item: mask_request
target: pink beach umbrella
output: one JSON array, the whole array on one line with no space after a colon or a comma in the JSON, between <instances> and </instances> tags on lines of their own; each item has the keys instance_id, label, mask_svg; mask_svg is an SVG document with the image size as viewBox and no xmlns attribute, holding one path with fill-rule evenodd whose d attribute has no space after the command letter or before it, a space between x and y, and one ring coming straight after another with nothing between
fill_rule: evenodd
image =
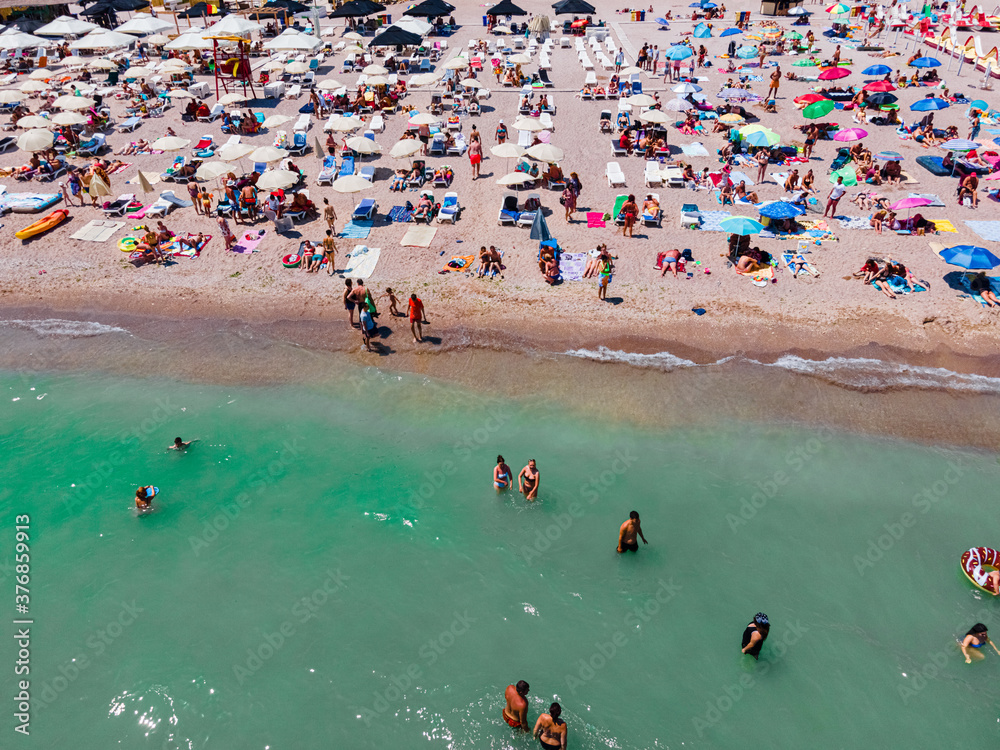
<instances>
[{"instance_id":1,"label":"pink beach umbrella","mask_svg":"<svg viewBox=\"0 0 1000 750\"><path fill-rule=\"evenodd\" d=\"M851 142L860 140L869 134L866 130L859 128L846 128L848 129L838 130L834 136L834 140L846 142Z\"/></svg>"},{"instance_id":2,"label":"pink beach umbrella","mask_svg":"<svg viewBox=\"0 0 1000 750\"><path fill-rule=\"evenodd\" d=\"M1000 172L994 172L982 178L985 180L1000 180Z\"/></svg>"},{"instance_id":3,"label":"pink beach umbrella","mask_svg":"<svg viewBox=\"0 0 1000 750\"><path fill-rule=\"evenodd\" d=\"M929 199L920 197L909 197L900 200L890 206L891 210L895 212L898 212L903 209L907 209L907 217L908 219L911 208L930 205L933 201Z\"/></svg>"},{"instance_id":4,"label":"pink beach umbrella","mask_svg":"<svg viewBox=\"0 0 1000 750\"><path fill-rule=\"evenodd\" d=\"M823 70L818 76L819 80L835 80L849 76L851 73L849 69L842 67L832 67Z\"/></svg>"}]
</instances>

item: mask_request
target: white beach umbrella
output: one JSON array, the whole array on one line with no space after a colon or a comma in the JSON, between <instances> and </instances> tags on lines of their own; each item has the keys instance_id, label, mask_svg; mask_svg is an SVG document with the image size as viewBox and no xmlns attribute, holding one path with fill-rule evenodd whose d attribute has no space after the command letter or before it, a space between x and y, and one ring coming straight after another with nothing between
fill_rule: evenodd
<instances>
[{"instance_id":1,"label":"white beach umbrella","mask_svg":"<svg viewBox=\"0 0 1000 750\"><path fill-rule=\"evenodd\" d=\"M80 110L92 107L96 104L95 100L86 97L70 95L65 95L59 97L54 100L53 104L54 108L70 110Z\"/></svg>"},{"instance_id":2,"label":"white beach umbrella","mask_svg":"<svg viewBox=\"0 0 1000 750\"><path fill-rule=\"evenodd\" d=\"M0 35L0 49L30 49L38 47L47 47L56 43L54 41L22 32Z\"/></svg>"},{"instance_id":3,"label":"white beach umbrella","mask_svg":"<svg viewBox=\"0 0 1000 750\"><path fill-rule=\"evenodd\" d=\"M198 167L196 173L196 177L201 180L206 181L218 178L227 174L232 171L232 166L223 162L216 162L207 162Z\"/></svg>"},{"instance_id":4,"label":"white beach umbrella","mask_svg":"<svg viewBox=\"0 0 1000 750\"><path fill-rule=\"evenodd\" d=\"M256 184L257 188L264 190L274 190L287 188L297 183L300 177L298 173L287 170L268 170L261 175Z\"/></svg>"},{"instance_id":5,"label":"white beach umbrella","mask_svg":"<svg viewBox=\"0 0 1000 750\"><path fill-rule=\"evenodd\" d=\"M336 192L345 194L356 193L373 187L373 183L358 175L349 175L344 177L340 177L331 184L331 188Z\"/></svg>"},{"instance_id":6,"label":"white beach umbrella","mask_svg":"<svg viewBox=\"0 0 1000 750\"><path fill-rule=\"evenodd\" d=\"M248 97L242 94L233 92L224 95L218 99L218 103L227 106L235 104L239 104L248 101Z\"/></svg>"},{"instance_id":7,"label":"white beach umbrella","mask_svg":"<svg viewBox=\"0 0 1000 750\"><path fill-rule=\"evenodd\" d=\"M135 17L115 28L116 32L141 36L146 35L164 32L174 28L174 25L160 19L149 16L147 17Z\"/></svg>"},{"instance_id":8,"label":"white beach umbrella","mask_svg":"<svg viewBox=\"0 0 1000 750\"><path fill-rule=\"evenodd\" d=\"M17 123L17 127L23 129L29 129L46 128L50 127L53 123L52 121L37 115L29 115L19 119Z\"/></svg>"},{"instance_id":9,"label":"white beach umbrella","mask_svg":"<svg viewBox=\"0 0 1000 750\"><path fill-rule=\"evenodd\" d=\"M87 123L90 119L76 112L70 111L65 111L54 114L49 120L56 125L63 126L82 125Z\"/></svg>"},{"instance_id":10,"label":"white beach umbrella","mask_svg":"<svg viewBox=\"0 0 1000 750\"><path fill-rule=\"evenodd\" d=\"M99 28L98 25L84 20L65 15L62 15L41 27L36 30L35 34L42 36L76 36L85 34L94 29Z\"/></svg>"},{"instance_id":11,"label":"white beach umbrella","mask_svg":"<svg viewBox=\"0 0 1000 750\"><path fill-rule=\"evenodd\" d=\"M287 29L286 31L263 44L264 49L273 50L296 51L311 51L318 47L322 44L321 40L314 36L301 33L292 29Z\"/></svg>"},{"instance_id":12,"label":"white beach umbrella","mask_svg":"<svg viewBox=\"0 0 1000 750\"><path fill-rule=\"evenodd\" d=\"M0 103L8 104L19 102L26 98L21 92L12 90L4 90L0 92Z\"/></svg>"},{"instance_id":13,"label":"white beach umbrella","mask_svg":"<svg viewBox=\"0 0 1000 750\"><path fill-rule=\"evenodd\" d=\"M536 179L526 173L520 172L515 172L504 176L497 180L497 185L509 186L520 185L528 182L532 182Z\"/></svg>"},{"instance_id":14,"label":"white beach umbrella","mask_svg":"<svg viewBox=\"0 0 1000 750\"><path fill-rule=\"evenodd\" d=\"M494 155L500 158L508 159L521 157L525 153L525 149L510 141L491 147L490 151Z\"/></svg>"},{"instance_id":15,"label":"white beach umbrella","mask_svg":"<svg viewBox=\"0 0 1000 750\"><path fill-rule=\"evenodd\" d=\"M82 66L87 64L87 60L81 57L77 56L68 56L62 60L63 66L68 67L77 67Z\"/></svg>"},{"instance_id":16,"label":"white beach umbrella","mask_svg":"<svg viewBox=\"0 0 1000 750\"><path fill-rule=\"evenodd\" d=\"M493 31L494 34L510 34L512 30L508 26L501 24L497 24L499 25L494 26Z\"/></svg>"},{"instance_id":17,"label":"white beach umbrella","mask_svg":"<svg viewBox=\"0 0 1000 750\"><path fill-rule=\"evenodd\" d=\"M156 71L144 66L132 66L125 71L124 76L128 78L143 78L149 76L154 75Z\"/></svg>"},{"instance_id":18,"label":"white beach umbrella","mask_svg":"<svg viewBox=\"0 0 1000 750\"><path fill-rule=\"evenodd\" d=\"M525 155L537 161L552 163L561 161L566 156L563 150L551 144L542 143L531 147L525 151Z\"/></svg>"},{"instance_id":19,"label":"white beach umbrella","mask_svg":"<svg viewBox=\"0 0 1000 750\"><path fill-rule=\"evenodd\" d=\"M317 84L317 88L325 91L336 90L344 87L344 85L334 79L324 79Z\"/></svg>"},{"instance_id":20,"label":"white beach umbrella","mask_svg":"<svg viewBox=\"0 0 1000 750\"><path fill-rule=\"evenodd\" d=\"M469 59L462 57L455 57L446 63L443 67L447 70L462 70L469 67Z\"/></svg>"},{"instance_id":21,"label":"white beach umbrella","mask_svg":"<svg viewBox=\"0 0 1000 750\"><path fill-rule=\"evenodd\" d=\"M461 80L461 84L464 88L477 89L484 87L484 84L476 79L468 78Z\"/></svg>"},{"instance_id":22,"label":"white beach umbrella","mask_svg":"<svg viewBox=\"0 0 1000 750\"><path fill-rule=\"evenodd\" d=\"M389 70L385 67L381 65L377 64L369 64L364 68L362 72L366 75L385 75L389 73Z\"/></svg>"},{"instance_id":23,"label":"white beach umbrella","mask_svg":"<svg viewBox=\"0 0 1000 750\"><path fill-rule=\"evenodd\" d=\"M263 69L270 71L284 70L285 66L285 62L278 60L272 60L264 64Z\"/></svg>"},{"instance_id":24,"label":"white beach umbrella","mask_svg":"<svg viewBox=\"0 0 1000 750\"><path fill-rule=\"evenodd\" d=\"M29 79L37 81L43 81L49 79L55 75L52 71L46 68L38 68L29 75Z\"/></svg>"},{"instance_id":25,"label":"white beach umbrella","mask_svg":"<svg viewBox=\"0 0 1000 750\"><path fill-rule=\"evenodd\" d=\"M371 139L362 136L358 136L347 140L346 143L349 149L361 154L369 154L381 153L381 146Z\"/></svg>"},{"instance_id":26,"label":"white beach umbrella","mask_svg":"<svg viewBox=\"0 0 1000 750\"><path fill-rule=\"evenodd\" d=\"M204 36L222 36L245 35L251 32L262 30L265 27L261 24L242 17L238 15L233 14L225 17L221 20L206 29L203 33Z\"/></svg>"},{"instance_id":27,"label":"white beach umbrella","mask_svg":"<svg viewBox=\"0 0 1000 750\"><path fill-rule=\"evenodd\" d=\"M363 36L356 32L351 31L343 35L343 40L353 41L357 41L359 42L364 40ZM331 27L331 31L334 31L333 27Z\"/></svg>"},{"instance_id":28,"label":"white beach umbrella","mask_svg":"<svg viewBox=\"0 0 1000 750\"><path fill-rule=\"evenodd\" d=\"M303 74L309 72L309 65L303 62L292 62L286 66L285 70L289 73L295 75Z\"/></svg>"},{"instance_id":29,"label":"white beach umbrella","mask_svg":"<svg viewBox=\"0 0 1000 750\"><path fill-rule=\"evenodd\" d=\"M641 69L635 66L628 66L621 69L619 76L629 76L639 74L642 72Z\"/></svg>"},{"instance_id":30,"label":"white beach umbrella","mask_svg":"<svg viewBox=\"0 0 1000 750\"><path fill-rule=\"evenodd\" d=\"M702 87L692 83L684 82L670 89L675 93L681 94L694 93L702 92Z\"/></svg>"},{"instance_id":31,"label":"white beach umbrella","mask_svg":"<svg viewBox=\"0 0 1000 750\"><path fill-rule=\"evenodd\" d=\"M651 107L656 104L656 100L651 96L647 94L636 94L625 99L625 102L630 105L636 107Z\"/></svg>"},{"instance_id":32,"label":"white beach umbrella","mask_svg":"<svg viewBox=\"0 0 1000 750\"><path fill-rule=\"evenodd\" d=\"M88 62L87 67L92 70L108 70L117 69L118 66L113 62L106 58L98 58Z\"/></svg>"},{"instance_id":33,"label":"white beach umbrella","mask_svg":"<svg viewBox=\"0 0 1000 750\"><path fill-rule=\"evenodd\" d=\"M380 75L369 76L366 82L367 85L376 86L389 85L389 80L387 77Z\"/></svg>"},{"instance_id":34,"label":"white beach umbrella","mask_svg":"<svg viewBox=\"0 0 1000 750\"><path fill-rule=\"evenodd\" d=\"M259 163L272 163L282 160L288 156L287 150L270 146L262 146L251 152L248 157L253 161Z\"/></svg>"},{"instance_id":35,"label":"white beach umbrella","mask_svg":"<svg viewBox=\"0 0 1000 750\"><path fill-rule=\"evenodd\" d=\"M419 36L424 36L430 32L433 28L432 24L418 18L413 18L405 16L394 24L396 27L415 34Z\"/></svg>"},{"instance_id":36,"label":"white beach umbrella","mask_svg":"<svg viewBox=\"0 0 1000 750\"><path fill-rule=\"evenodd\" d=\"M166 136L156 139L150 146L151 150L161 150L167 152L180 150L189 147L191 140L173 136Z\"/></svg>"},{"instance_id":37,"label":"white beach umbrella","mask_svg":"<svg viewBox=\"0 0 1000 750\"><path fill-rule=\"evenodd\" d=\"M409 87L417 87L431 85L435 84L441 79L443 74L431 72L413 75L408 83Z\"/></svg>"},{"instance_id":38,"label":"white beach umbrella","mask_svg":"<svg viewBox=\"0 0 1000 750\"><path fill-rule=\"evenodd\" d=\"M92 31L80 39L74 41L69 44L70 49L110 49L127 46L136 43L136 38L133 36L114 31L101 29Z\"/></svg>"},{"instance_id":39,"label":"white beach umbrella","mask_svg":"<svg viewBox=\"0 0 1000 750\"><path fill-rule=\"evenodd\" d=\"M18 138L17 143L19 149L30 152L36 152L45 150L52 147L54 140L54 135L49 129L32 129L24 133Z\"/></svg>"},{"instance_id":40,"label":"white beach umbrella","mask_svg":"<svg viewBox=\"0 0 1000 750\"><path fill-rule=\"evenodd\" d=\"M521 130L533 132L538 132L544 130L545 128L537 118L517 117L512 127L517 130Z\"/></svg>"},{"instance_id":41,"label":"white beach umbrella","mask_svg":"<svg viewBox=\"0 0 1000 750\"><path fill-rule=\"evenodd\" d=\"M163 49L177 51L206 50L213 50L213 44L211 40L205 39L197 32L189 32L183 34L165 45Z\"/></svg>"},{"instance_id":42,"label":"white beach umbrella","mask_svg":"<svg viewBox=\"0 0 1000 750\"><path fill-rule=\"evenodd\" d=\"M220 159L227 162L235 161L243 158L254 151L255 147L248 144L238 143L234 144L227 144L222 147L216 152L215 156Z\"/></svg>"},{"instance_id":43,"label":"white beach umbrella","mask_svg":"<svg viewBox=\"0 0 1000 750\"><path fill-rule=\"evenodd\" d=\"M643 112L642 112L637 116L641 121L652 124L666 124L672 121L674 118L659 110L648 110Z\"/></svg>"},{"instance_id":44,"label":"white beach umbrella","mask_svg":"<svg viewBox=\"0 0 1000 750\"><path fill-rule=\"evenodd\" d=\"M412 156L422 149L422 142L416 139L406 139L398 142L393 146L389 153L390 156L396 158L407 158Z\"/></svg>"},{"instance_id":45,"label":"white beach umbrella","mask_svg":"<svg viewBox=\"0 0 1000 750\"><path fill-rule=\"evenodd\" d=\"M662 108L667 111L685 112L693 108L691 104L685 100L679 98L675 98L668 101Z\"/></svg>"},{"instance_id":46,"label":"white beach umbrella","mask_svg":"<svg viewBox=\"0 0 1000 750\"><path fill-rule=\"evenodd\" d=\"M169 43L171 40L169 36L162 34L152 34L145 39L150 44L157 46L160 46Z\"/></svg>"},{"instance_id":47,"label":"white beach umbrella","mask_svg":"<svg viewBox=\"0 0 1000 750\"><path fill-rule=\"evenodd\" d=\"M263 125L266 128L276 128L293 120L292 116L278 115L272 115L264 120Z\"/></svg>"},{"instance_id":48,"label":"white beach umbrella","mask_svg":"<svg viewBox=\"0 0 1000 750\"><path fill-rule=\"evenodd\" d=\"M522 65L531 63L532 59L529 55L521 53L515 54L508 57L507 61L513 64L522 64Z\"/></svg>"},{"instance_id":49,"label":"white beach umbrella","mask_svg":"<svg viewBox=\"0 0 1000 750\"><path fill-rule=\"evenodd\" d=\"M429 113L419 113L409 118L409 125L430 125L438 123L441 119L436 116Z\"/></svg>"},{"instance_id":50,"label":"white beach umbrella","mask_svg":"<svg viewBox=\"0 0 1000 750\"><path fill-rule=\"evenodd\" d=\"M351 132L359 128L364 126L364 121L354 117L337 116L330 119L324 126L324 130L331 130L337 132Z\"/></svg>"},{"instance_id":51,"label":"white beach umbrella","mask_svg":"<svg viewBox=\"0 0 1000 750\"><path fill-rule=\"evenodd\" d=\"M164 93L172 99L184 99L182 98L196 99L195 95L188 91L184 89L176 88L178 89L171 89Z\"/></svg>"},{"instance_id":52,"label":"white beach umbrella","mask_svg":"<svg viewBox=\"0 0 1000 750\"><path fill-rule=\"evenodd\" d=\"M18 87L20 91L28 93L45 91L51 88L49 84L43 81L33 80L27 80Z\"/></svg>"}]
</instances>

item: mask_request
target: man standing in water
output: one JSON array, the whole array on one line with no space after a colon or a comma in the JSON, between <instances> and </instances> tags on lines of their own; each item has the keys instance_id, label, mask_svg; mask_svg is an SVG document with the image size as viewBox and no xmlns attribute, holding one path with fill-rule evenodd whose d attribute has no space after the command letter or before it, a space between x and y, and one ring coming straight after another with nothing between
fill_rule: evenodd
<instances>
[{"instance_id":1,"label":"man standing in water","mask_svg":"<svg viewBox=\"0 0 1000 750\"><path fill-rule=\"evenodd\" d=\"M534 501L537 497L538 488L540 480L540 473L537 468L535 459L531 459L526 467L522 469L518 476L519 490L525 497L528 501Z\"/></svg>"},{"instance_id":2,"label":"man standing in water","mask_svg":"<svg viewBox=\"0 0 1000 750\"><path fill-rule=\"evenodd\" d=\"M629 519L621 525L617 550L618 553L623 553L629 551L634 552L638 552L638 544L636 540L637 535L641 538L644 544L649 544L642 533L639 514L634 510L630 512Z\"/></svg>"},{"instance_id":3,"label":"man standing in water","mask_svg":"<svg viewBox=\"0 0 1000 750\"><path fill-rule=\"evenodd\" d=\"M522 680L513 685L508 685L505 692L506 705L503 710L503 718L510 727L519 728L525 732L530 731L527 719L528 702L525 697L529 690L529 685L526 681Z\"/></svg>"}]
</instances>

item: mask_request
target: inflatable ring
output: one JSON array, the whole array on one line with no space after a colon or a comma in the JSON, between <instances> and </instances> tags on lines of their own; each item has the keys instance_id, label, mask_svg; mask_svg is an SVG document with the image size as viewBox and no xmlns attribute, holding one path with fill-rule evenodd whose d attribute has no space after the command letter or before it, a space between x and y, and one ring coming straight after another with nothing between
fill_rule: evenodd
<instances>
[{"instance_id":1,"label":"inflatable ring","mask_svg":"<svg viewBox=\"0 0 1000 750\"><path fill-rule=\"evenodd\" d=\"M138 241L135 237L127 236L118 241L118 248L123 252L132 253L138 244Z\"/></svg>"},{"instance_id":2,"label":"inflatable ring","mask_svg":"<svg viewBox=\"0 0 1000 750\"><path fill-rule=\"evenodd\" d=\"M286 255L282 260L283 267L290 268L294 268L299 266L303 257L296 253Z\"/></svg>"},{"instance_id":3,"label":"inflatable ring","mask_svg":"<svg viewBox=\"0 0 1000 750\"><path fill-rule=\"evenodd\" d=\"M978 547L965 551L961 558L961 568L970 581L979 588L992 594L996 595L998 590L993 580L989 578L990 571L985 569L984 566L995 570L1000 569L1000 552L992 548Z\"/></svg>"}]
</instances>

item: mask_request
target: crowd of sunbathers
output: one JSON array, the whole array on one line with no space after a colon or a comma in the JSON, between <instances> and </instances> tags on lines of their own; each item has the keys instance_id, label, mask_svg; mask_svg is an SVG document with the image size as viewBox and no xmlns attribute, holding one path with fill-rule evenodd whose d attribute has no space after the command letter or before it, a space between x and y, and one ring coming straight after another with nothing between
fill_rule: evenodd
<instances>
[{"instance_id":1,"label":"crowd of sunbathers","mask_svg":"<svg viewBox=\"0 0 1000 750\"><path fill-rule=\"evenodd\" d=\"M924 288L929 286L926 282L915 279L909 269L903 263L887 259L880 265L879 260L875 258L869 258L865 263L853 276L862 279L864 284L871 284L890 299L895 299L896 295L893 290L893 286L899 287L902 283L918 284Z\"/></svg>"},{"instance_id":2,"label":"crowd of sunbathers","mask_svg":"<svg viewBox=\"0 0 1000 750\"><path fill-rule=\"evenodd\" d=\"M165 262L170 255L165 248L175 242L180 250L189 249L198 253L205 241L205 235L200 232L195 236L178 237L159 220L155 230L146 225L139 227L143 234L136 244L135 251L142 253L140 260L146 263L154 262L159 263Z\"/></svg>"}]
</instances>

